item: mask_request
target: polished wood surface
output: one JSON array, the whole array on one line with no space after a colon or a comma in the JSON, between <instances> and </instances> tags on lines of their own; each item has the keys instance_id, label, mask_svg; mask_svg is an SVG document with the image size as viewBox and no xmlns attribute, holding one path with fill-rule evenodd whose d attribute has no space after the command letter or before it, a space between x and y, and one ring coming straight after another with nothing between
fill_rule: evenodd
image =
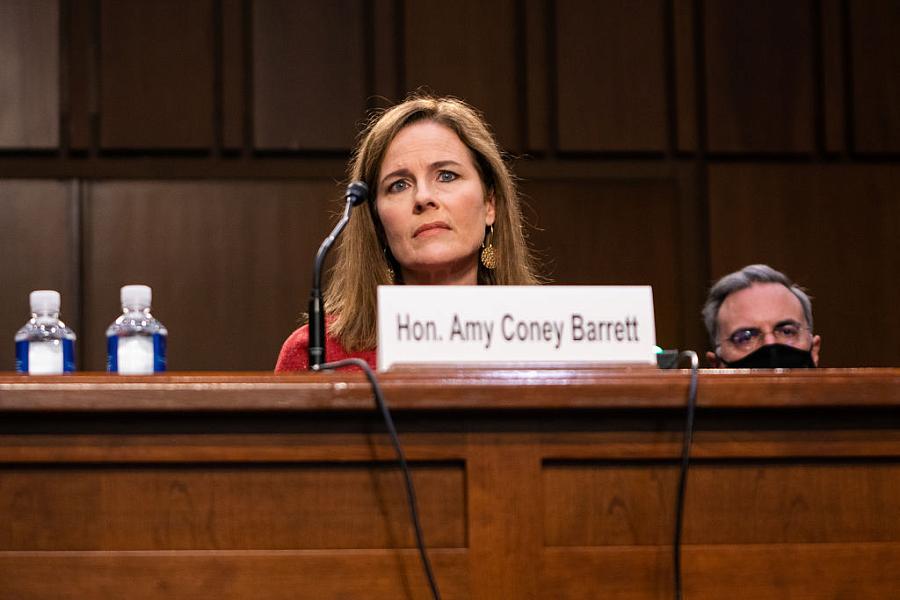
<instances>
[{"instance_id":1,"label":"polished wood surface","mask_svg":"<svg viewBox=\"0 0 900 600\"><path fill-rule=\"evenodd\" d=\"M364 378L356 372L293 375L181 373L152 377L116 377L94 373L54 378L0 375L0 597L9 598L236 598L428 598L394 455ZM444 598L628 598L671 598L671 534L689 372L563 365L468 368L450 366L399 368L380 377L413 470L425 534ZM692 467L688 482L684 532L684 591L690 598L891 598L900 593L900 521L900 369L828 370L798 372L701 371Z\"/></svg>"}]
</instances>

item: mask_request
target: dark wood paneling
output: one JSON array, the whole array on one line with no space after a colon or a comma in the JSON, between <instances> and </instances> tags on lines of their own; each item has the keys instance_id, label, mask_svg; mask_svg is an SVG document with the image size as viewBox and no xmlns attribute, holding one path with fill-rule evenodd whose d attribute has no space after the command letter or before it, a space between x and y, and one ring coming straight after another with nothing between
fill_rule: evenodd
<instances>
[{"instance_id":1,"label":"dark wood paneling","mask_svg":"<svg viewBox=\"0 0 900 600\"><path fill-rule=\"evenodd\" d=\"M697 103L696 44L695 15L696 9L694 0L676 0L673 5L674 61L676 92L676 146L679 151L694 151L697 147L697 116L696 109Z\"/></svg>"},{"instance_id":2,"label":"dark wood paneling","mask_svg":"<svg viewBox=\"0 0 900 600\"><path fill-rule=\"evenodd\" d=\"M119 287L129 283L144 283L153 287L153 313L169 328L169 368L173 370L234 369L273 369L281 343L296 326L300 314L305 311L314 254L329 228L329 219L338 190L329 180L302 183L192 182L109 182L92 185L85 217L85 285L87 369L105 369L105 329L119 313Z\"/></svg>"},{"instance_id":3,"label":"dark wood paneling","mask_svg":"<svg viewBox=\"0 0 900 600\"><path fill-rule=\"evenodd\" d=\"M699 352L706 347L706 333L699 312L705 298L709 278L708 263L709 244L707 234L707 212L705 178L706 165L701 160L688 164L682 164L678 170L679 230L676 244L678 249L674 255L680 260L674 265L679 296L677 303L680 337L677 348L682 349L691 349Z\"/></svg>"},{"instance_id":4,"label":"dark wood paneling","mask_svg":"<svg viewBox=\"0 0 900 600\"><path fill-rule=\"evenodd\" d=\"M59 9L57 0L7 0L0 3L0 148L53 148L59 144Z\"/></svg>"},{"instance_id":5,"label":"dark wood paneling","mask_svg":"<svg viewBox=\"0 0 900 600\"><path fill-rule=\"evenodd\" d=\"M811 0L784 2L777 0L736 0L728 2L705 2L705 39L708 149L713 152L783 153L812 151L814 139L814 73Z\"/></svg>"},{"instance_id":6,"label":"dark wood paneling","mask_svg":"<svg viewBox=\"0 0 900 600\"><path fill-rule=\"evenodd\" d=\"M548 275L558 284L619 285L652 285L656 317L657 344L668 348L678 340L680 319L693 317L694 312L688 309L686 317L679 308L677 271L678 241L678 209L674 182L665 180L610 181L593 179L566 181L531 181L522 187L535 211L537 230L532 237L533 245L547 264Z\"/></svg>"},{"instance_id":7,"label":"dark wood paneling","mask_svg":"<svg viewBox=\"0 0 900 600\"><path fill-rule=\"evenodd\" d=\"M343 150L352 146L359 122L363 116L367 97L365 27L362 0L338 0L327 2L315 0L262 0L253 3L253 81L254 147L262 149L322 150Z\"/></svg>"},{"instance_id":8,"label":"dark wood paneling","mask_svg":"<svg viewBox=\"0 0 900 600\"><path fill-rule=\"evenodd\" d=\"M369 25L373 41L372 49L367 49L372 70L373 93L374 97L369 99L369 104L378 107L386 107L403 98L405 93L401 82L402 70L402 32L400 27L402 11L399 0L383 0L371 3L372 17Z\"/></svg>"},{"instance_id":9,"label":"dark wood paneling","mask_svg":"<svg viewBox=\"0 0 900 600\"><path fill-rule=\"evenodd\" d=\"M855 150L868 153L890 152L895 153L900 152L900 53L898 49L897 36L900 29L900 4L892 0L872 0L864 2L849 2L852 67L854 138Z\"/></svg>"},{"instance_id":10,"label":"dark wood paneling","mask_svg":"<svg viewBox=\"0 0 900 600\"><path fill-rule=\"evenodd\" d=\"M814 160L855 160L853 149L892 165L900 148L900 59L892 37L900 12L890 0L706 1L690 0L590 1L502 0L488 3L466 0L449 7L438 1L201 0L197 2L122 0L7 0L0 3L0 176L44 179L217 179L222 190L228 179L302 178L320 181L340 177L342 159L282 158L279 150L325 151L336 157L351 146L366 106L384 106L419 85L466 98L485 113L506 149L536 154L528 166L544 183L534 185L546 207L590 204L563 196L620 169L630 173L649 166L676 175L668 207L621 204L615 195L603 201L604 210L636 220L649 210L650 222L611 234L599 220L573 222L570 216L543 208L536 239L559 282L649 282L655 286L661 341L695 348L702 344L696 312L710 278L764 256L813 289L822 326L828 326L823 364L857 364L856 344L865 343L866 364L898 364L897 353L868 336L863 343L840 308L844 276L881 302L875 317L897 335L900 328L891 311L897 292L890 269L896 267L895 210L888 205L894 175L876 175L871 183L851 169L818 167L828 184L747 181L742 190L719 178L711 209L707 206L706 155L662 157L662 152L704 150L741 155L809 153ZM771 242L762 237L736 249L728 242L736 236L715 230L730 218L732 192L745 213L761 224L768 214L799 215L806 209L818 227ZM102 293L107 306L90 308L103 322L89 328L92 368L102 368L102 333L126 270L108 271L105 263L93 265L93 283L115 278ZM831 244L818 244L818 232L839 231L869 253L858 270ZM637 249L621 269L581 254L582 247L616 255L622 247ZM290 290L301 291L288 320L266 344L280 342L305 304L305 274ZM269 359L228 350L233 368L269 367ZM610 161L601 153L660 152L659 160ZM214 254L184 245L180 265L198 265ZM147 273L169 273L169 266L145 245ZM10 248L31 244L24 226L3 223L18 236L3 243ZM245 209L227 205L216 222L236 221ZM66 145L76 152L58 157L32 150ZM153 152L143 161L97 149ZM224 363L193 354L181 366ZM778 200L752 197L747 189L768 193L774 187ZM201 218L200 199L189 202L192 218ZM226 158L202 156L222 143ZM313 250L326 227L302 243ZM116 208L114 216L126 223L132 215ZM253 156L253 145L276 156ZM864 274L876 271L886 284ZM835 260L817 260L818 251ZM230 253L246 243L235 240Z\"/></svg>"},{"instance_id":11,"label":"dark wood paneling","mask_svg":"<svg viewBox=\"0 0 900 600\"><path fill-rule=\"evenodd\" d=\"M61 317L79 336L76 346L76 359L81 352L80 344L81 334L78 312L79 303L76 295L77 259L72 252L75 242L73 235L71 190L73 185L55 181L30 181L0 180L0 283L0 371L11 371L15 369L15 359L13 338L17 330L30 318L29 293L37 289L55 289L61 293Z\"/></svg>"},{"instance_id":12,"label":"dark wood paneling","mask_svg":"<svg viewBox=\"0 0 900 600\"><path fill-rule=\"evenodd\" d=\"M556 10L556 44L557 50L559 149L569 151L663 151L666 140L666 95L664 61L664 23L662 0L623 1L597 3L590 1L579 2L577 6L565 3Z\"/></svg>"},{"instance_id":13,"label":"dark wood paneling","mask_svg":"<svg viewBox=\"0 0 900 600\"><path fill-rule=\"evenodd\" d=\"M213 145L214 107L214 48L212 0L185 2L178 0L143 1L139 0L101 0L100 74L101 146L112 149L178 149L209 148Z\"/></svg>"},{"instance_id":14,"label":"dark wood paneling","mask_svg":"<svg viewBox=\"0 0 900 600\"><path fill-rule=\"evenodd\" d=\"M222 29L221 33L222 45L222 123L222 145L228 149L239 149L244 145L245 107L245 80L247 66L244 62L247 41L245 37L244 9L245 3L241 0L222 0L221 9Z\"/></svg>"},{"instance_id":15,"label":"dark wood paneling","mask_svg":"<svg viewBox=\"0 0 900 600\"><path fill-rule=\"evenodd\" d=\"M845 103L846 75L844 71L845 65L845 46L847 42L843 36L842 0L823 0L821 7L822 52L823 123L824 129L823 136L825 152L838 153L847 150L846 139L846 112Z\"/></svg>"},{"instance_id":16,"label":"dark wood paneling","mask_svg":"<svg viewBox=\"0 0 900 600\"><path fill-rule=\"evenodd\" d=\"M405 49L405 86L409 91L423 86L440 94L448 94L465 99L483 112L496 133L502 146L509 150L518 150L524 146L521 127L523 116L520 109L521 91L517 68L518 49L516 45L517 12L515 0L500 0L489 2L477 0L460 0L449 6L443 0L418 0L404 3Z\"/></svg>"},{"instance_id":17,"label":"dark wood paneling","mask_svg":"<svg viewBox=\"0 0 900 600\"><path fill-rule=\"evenodd\" d=\"M96 44L97 34L94 21L93 2L69 2L68 22L64 25L68 28L69 44L66 66L67 74L69 134L69 145L71 149L86 150L92 145L92 119L97 110L96 81Z\"/></svg>"},{"instance_id":18,"label":"dark wood paneling","mask_svg":"<svg viewBox=\"0 0 900 600\"><path fill-rule=\"evenodd\" d=\"M764 262L782 271L809 290L813 299L816 332L822 335L822 366L884 366L900 364L900 350L893 340L900 338L900 277L900 207L895 194L900 185L900 171L895 167L867 166L789 166L723 165L710 168L709 186L710 206L710 238L712 273L714 279L750 263Z\"/></svg>"},{"instance_id":19,"label":"dark wood paneling","mask_svg":"<svg viewBox=\"0 0 900 600\"><path fill-rule=\"evenodd\" d=\"M550 10L551 4L542 0L526 0L525 9L525 66L527 97L527 150L545 152L552 150L555 143L551 142L551 116L554 112L551 108L551 93L552 65L550 19L552 15Z\"/></svg>"}]
</instances>

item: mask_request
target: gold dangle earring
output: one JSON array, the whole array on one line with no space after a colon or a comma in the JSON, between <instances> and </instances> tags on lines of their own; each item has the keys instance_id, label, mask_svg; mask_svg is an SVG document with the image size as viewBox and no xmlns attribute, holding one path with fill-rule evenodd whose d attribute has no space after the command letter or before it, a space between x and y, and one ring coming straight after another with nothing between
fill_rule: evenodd
<instances>
[{"instance_id":1,"label":"gold dangle earring","mask_svg":"<svg viewBox=\"0 0 900 600\"><path fill-rule=\"evenodd\" d=\"M494 270L496 267L496 252L492 243L493 237L493 225L490 225L490 230L482 244L482 251L480 257L481 262L484 267L490 270Z\"/></svg>"}]
</instances>

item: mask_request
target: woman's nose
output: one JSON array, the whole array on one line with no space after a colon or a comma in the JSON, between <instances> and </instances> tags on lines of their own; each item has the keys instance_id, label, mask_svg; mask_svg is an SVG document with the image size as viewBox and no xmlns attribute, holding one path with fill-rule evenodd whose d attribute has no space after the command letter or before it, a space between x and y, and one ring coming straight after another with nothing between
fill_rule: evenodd
<instances>
[{"instance_id":1,"label":"woman's nose","mask_svg":"<svg viewBox=\"0 0 900 600\"><path fill-rule=\"evenodd\" d=\"M414 199L416 212L420 212L429 207L437 206L433 195L433 191L428 183L422 183L424 184L417 185L415 189Z\"/></svg>"}]
</instances>

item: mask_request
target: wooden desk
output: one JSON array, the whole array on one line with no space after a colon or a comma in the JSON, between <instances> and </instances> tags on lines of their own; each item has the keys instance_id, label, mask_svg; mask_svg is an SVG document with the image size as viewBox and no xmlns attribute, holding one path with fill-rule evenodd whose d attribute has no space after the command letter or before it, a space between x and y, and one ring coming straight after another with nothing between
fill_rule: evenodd
<instances>
[{"instance_id":1,"label":"wooden desk","mask_svg":"<svg viewBox=\"0 0 900 600\"><path fill-rule=\"evenodd\" d=\"M72 376L51 378L0 376L0 598L22 600L55 598L368 599L428 598L391 446L361 374L341 373L278 377L266 374L176 374L157 377ZM426 537L444 599L671 599L671 548L677 472L688 383L688 372L641 369L433 369L402 370L382 376L384 388L414 472ZM684 585L687 599L849 598L900 598L900 369L811 371L777 375L702 371L684 529Z\"/></svg>"}]
</instances>

